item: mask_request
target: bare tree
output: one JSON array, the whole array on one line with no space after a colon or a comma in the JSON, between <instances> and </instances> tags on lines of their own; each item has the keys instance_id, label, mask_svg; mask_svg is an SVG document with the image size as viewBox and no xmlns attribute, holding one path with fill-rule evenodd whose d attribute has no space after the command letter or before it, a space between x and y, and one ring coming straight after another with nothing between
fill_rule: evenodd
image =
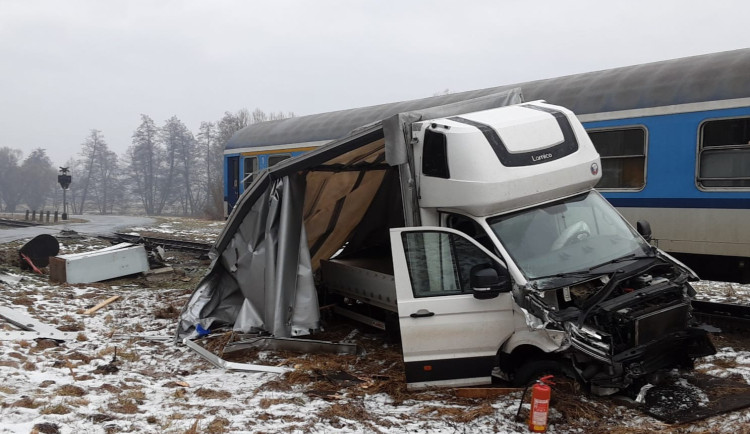
<instances>
[{"instance_id":1,"label":"bare tree","mask_svg":"<svg viewBox=\"0 0 750 434\"><path fill-rule=\"evenodd\" d=\"M23 193L23 183L21 177L20 161L23 153L19 150L6 147L0 148L0 200L4 205L5 212L15 212L16 208L21 201Z\"/></svg>"},{"instance_id":2,"label":"bare tree","mask_svg":"<svg viewBox=\"0 0 750 434\"><path fill-rule=\"evenodd\" d=\"M193 196L192 175L194 168L196 142L192 134L187 128L177 117L173 115L160 130L160 140L164 147L166 156L164 171L166 175L161 184L161 197L158 211L161 212L165 206L170 205L174 202L179 201L183 214L195 213L195 197Z\"/></svg>"},{"instance_id":3,"label":"bare tree","mask_svg":"<svg viewBox=\"0 0 750 434\"><path fill-rule=\"evenodd\" d=\"M77 211L83 213L90 188L95 180L95 165L97 161L103 153L107 149L107 145L100 131L92 128L89 135L82 145L81 156L79 163L82 167L81 191L80 204Z\"/></svg>"},{"instance_id":4,"label":"bare tree","mask_svg":"<svg viewBox=\"0 0 750 434\"><path fill-rule=\"evenodd\" d=\"M118 184L118 157L115 152L111 151L105 146L101 151L95 162L93 177L95 181L93 191L100 214L104 214L111 213L121 190L117 188Z\"/></svg>"},{"instance_id":5,"label":"bare tree","mask_svg":"<svg viewBox=\"0 0 750 434\"><path fill-rule=\"evenodd\" d=\"M56 171L51 162L44 149L39 148L32 151L21 166L21 176L18 182L23 185L23 198L27 205L33 210L41 210L52 193L56 182Z\"/></svg>"},{"instance_id":6,"label":"bare tree","mask_svg":"<svg viewBox=\"0 0 750 434\"><path fill-rule=\"evenodd\" d=\"M204 169L205 167L205 178L203 181L203 189L206 193L205 204L202 208L206 214L212 217L218 218L222 216L222 200L223 196L221 191L222 179L222 150L217 142L218 131L215 123L203 121L200 126L198 136L198 140L202 155L205 155Z\"/></svg>"},{"instance_id":7,"label":"bare tree","mask_svg":"<svg viewBox=\"0 0 750 434\"><path fill-rule=\"evenodd\" d=\"M164 156L164 152L159 140L159 129L148 115L141 114L141 124L132 135L132 145L127 151L128 162L127 167L132 190L140 199L145 211L149 215L156 214L157 201L160 172Z\"/></svg>"}]
</instances>

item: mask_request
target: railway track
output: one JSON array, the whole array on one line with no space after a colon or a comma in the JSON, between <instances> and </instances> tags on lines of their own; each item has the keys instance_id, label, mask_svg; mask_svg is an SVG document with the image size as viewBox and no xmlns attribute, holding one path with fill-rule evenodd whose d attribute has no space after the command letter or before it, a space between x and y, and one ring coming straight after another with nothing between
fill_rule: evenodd
<instances>
[{"instance_id":1,"label":"railway track","mask_svg":"<svg viewBox=\"0 0 750 434\"><path fill-rule=\"evenodd\" d=\"M705 323L718 327L727 332L734 331L745 331L750 330L750 306L693 300L692 304L694 316Z\"/></svg>"},{"instance_id":2,"label":"railway track","mask_svg":"<svg viewBox=\"0 0 750 434\"><path fill-rule=\"evenodd\" d=\"M5 226L10 227L23 227L38 226L40 223L27 221L10 219L0 218L0 228Z\"/></svg>"},{"instance_id":3,"label":"railway track","mask_svg":"<svg viewBox=\"0 0 750 434\"><path fill-rule=\"evenodd\" d=\"M161 246L167 249L186 251L204 254L208 253L212 246L212 244L163 238L151 237L137 235L118 233L116 233L110 236L100 236L100 238L106 239L112 241L138 243L141 239L148 243Z\"/></svg>"}]
</instances>

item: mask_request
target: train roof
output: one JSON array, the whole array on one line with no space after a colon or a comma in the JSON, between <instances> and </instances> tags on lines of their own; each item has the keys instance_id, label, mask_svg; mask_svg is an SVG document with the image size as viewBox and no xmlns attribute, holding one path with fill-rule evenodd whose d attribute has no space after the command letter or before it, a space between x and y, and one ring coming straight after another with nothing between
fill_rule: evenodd
<instances>
[{"instance_id":1,"label":"train roof","mask_svg":"<svg viewBox=\"0 0 750 434\"><path fill-rule=\"evenodd\" d=\"M637 65L547 79L406 101L304 116L250 125L235 133L226 145L226 150L277 145L329 141L343 137L356 128L385 119L395 114L472 99L520 87L525 101L542 100L566 107L578 115L700 102L750 97L750 48Z\"/></svg>"}]
</instances>

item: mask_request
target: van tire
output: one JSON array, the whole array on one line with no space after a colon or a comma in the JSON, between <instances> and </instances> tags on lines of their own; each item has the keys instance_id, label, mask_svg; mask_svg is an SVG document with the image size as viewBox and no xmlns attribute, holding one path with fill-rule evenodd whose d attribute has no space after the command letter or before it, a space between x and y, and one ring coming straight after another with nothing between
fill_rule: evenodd
<instances>
[{"instance_id":1,"label":"van tire","mask_svg":"<svg viewBox=\"0 0 750 434\"><path fill-rule=\"evenodd\" d=\"M543 376L549 375L568 377L572 379L577 380L576 376L571 367L560 361L549 359L544 359L526 362L515 371L511 384L515 387L525 387L535 382Z\"/></svg>"}]
</instances>

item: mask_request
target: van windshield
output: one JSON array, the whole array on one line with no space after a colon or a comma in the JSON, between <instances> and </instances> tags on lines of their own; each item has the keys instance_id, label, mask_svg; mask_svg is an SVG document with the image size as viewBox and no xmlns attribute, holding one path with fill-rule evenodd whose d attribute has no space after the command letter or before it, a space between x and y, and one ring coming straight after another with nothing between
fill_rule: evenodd
<instances>
[{"instance_id":1,"label":"van windshield","mask_svg":"<svg viewBox=\"0 0 750 434\"><path fill-rule=\"evenodd\" d=\"M627 255L641 256L650 254L650 247L623 219L605 199L594 190L584 194L542 206L488 219L488 223L519 268L529 280L588 269Z\"/></svg>"}]
</instances>

